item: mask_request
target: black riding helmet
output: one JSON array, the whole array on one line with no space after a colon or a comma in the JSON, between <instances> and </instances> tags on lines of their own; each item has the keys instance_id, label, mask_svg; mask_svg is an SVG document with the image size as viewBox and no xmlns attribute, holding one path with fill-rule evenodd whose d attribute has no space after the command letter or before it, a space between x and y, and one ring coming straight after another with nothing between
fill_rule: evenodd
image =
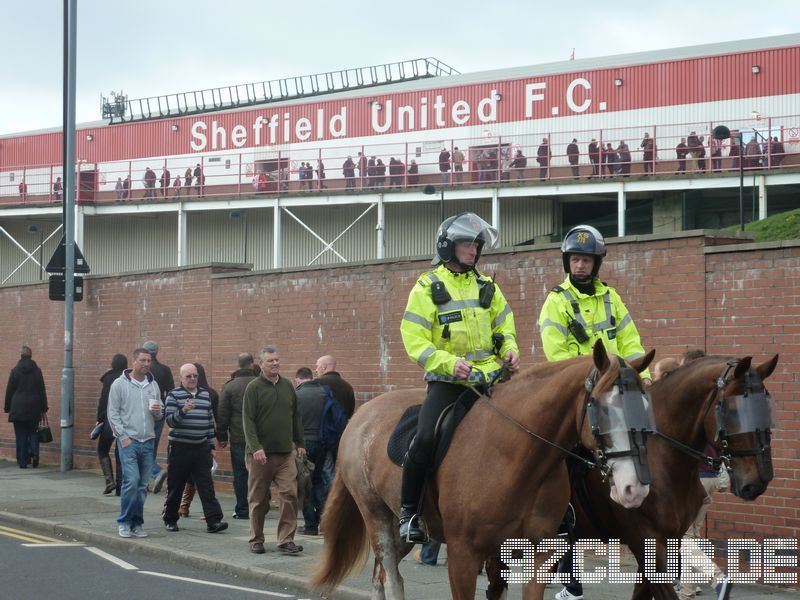
<instances>
[{"instance_id":1,"label":"black riding helmet","mask_svg":"<svg viewBox=\"0 0 800 600\"><path fill-rule=\"evenodd\" d=\"M601 233L594 227L587 225L579 225L569 230L564 239L561 246L562 258L565 273L570 274L569 262L571 254L583 254L595 256L595 261L592 272L592 278L597 277L603 258L607 252L605 242Z\"/></svg>"},{"instance_id":2,"label":"black riding helmet","mask_svg":"<svg viewBox=\"0 0 800 600\"><path fill-rule=\"evenodd\" d=\"M491 247L495 247L499 239L499 235L496 229L492 227L485 221L473 213L467 212L445 219L440 226L437 233L436 255L432 261L432 265L451 262L455 257L455 242L477 242L478 246L476 261L480 258L483 248L487 244Z\"/></svg>"}]
</instances>

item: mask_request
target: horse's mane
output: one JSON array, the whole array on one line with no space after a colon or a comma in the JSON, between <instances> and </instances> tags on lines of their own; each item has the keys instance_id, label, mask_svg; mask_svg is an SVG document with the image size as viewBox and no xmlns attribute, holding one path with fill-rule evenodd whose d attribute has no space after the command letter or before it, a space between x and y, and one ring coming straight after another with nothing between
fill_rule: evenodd
<instances>
[{"instance_id":1,"label":"horse's mane","mask_svg":"<svg viewBox=\"0 0 800 600\"><path fill-rule=\"evenodd\" d=\"M539 363L523 369L509 380L510 381L496 385L496 390L524 387L534 390L541 386L542 382L560 375L566 370L572 368L578 369L576 365L583 365L586 370L585 376L590 372L589 366L593 359L591 355L584 355L560 361ZM619 374L619 362L611 356L611 367L606 373L596 384L597 388L609 385L608 378L613 382ZM581 387L584 381L581 377Z\"/></svg>"},{"instance_id":2,"label":"horse's mane","mask_svg":"<svg viewBox=\"0 0 800 600\"><path fill-rule=\"evenodd\" d=\"M699 372L713 365L716 365L737 359L731 356L719 355L708 355L688 362L680 366L666 376L653 383L653 388L658 389L668 385L673 388L676 384L676 381L684 381ZM720 368L720 372L715 374L717 376L723 375Z\"/></svg>"}]
</instances>

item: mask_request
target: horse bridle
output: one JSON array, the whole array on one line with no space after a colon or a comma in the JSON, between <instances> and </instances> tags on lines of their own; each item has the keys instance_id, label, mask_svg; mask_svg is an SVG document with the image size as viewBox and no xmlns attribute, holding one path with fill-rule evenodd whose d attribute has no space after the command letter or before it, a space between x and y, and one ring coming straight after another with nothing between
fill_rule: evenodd
<instances>
[{"instance_id":1,"label":"horse bridle","mask_svg":"<svg viewBox=\"0 0 800 600\"><path fill-rule=\"evenodd\" d=\"M714 440L719 441L721 451L719 457L713 457L688 446L660 432L656 434L683 452L703 462L711 468L717 471L723 463L728 471L732 471L731 462L734 456L756 456L756 463L760 478L766 483L772 480L774 476L771 458L771 430L768 428L755 430L756 443L753 447L742 450L731 449L729 441L730 437L725 427L725 396L724 391L730 381L729 374L740 362L733 360L727 362L724 371L716 380L707 400L703 414L703 422L715 403L716 435ZM754 369L749 369L745 375L744 396L756 401L766 401L766 391L759 373Z\"/></svg>"},{"instance_id":2,"label":"horse bridle","mask_svg":"<svg viewBox=\"0 0 800 600\"><path fill-rule=\"evenodd\" d=\"M643 403L641 390L638 384L638 377L635 370L627 366L621 357L617 357L620 364L620 372L613 385L618 387L622 402L623 415L628 426L627 432L630 449L610 452L603 450L602 432L600 424L598 400L592 393L598 374L596 367L585 381L586 393L579 431L582 430L584 419L588 415L590 428L597 445L596 456L605 468L601 470L604 481L610 474L609 459L628 457L632 458L638 481L644 485L651 484L651 479L646 448L646 435L653 432L653 428L645 425L649 420Z\"/></svg>"},{"instance_id":3,"label":"horse bridle","mask_svg":"<svg viewBox=\"0 0 800 600\"><path fill-rule=\"evenodd\" d=\"M634 463L638 465L640 460L644 466L647 482L640 480L644 484L649 483L649 470L647 466L647 458L644 446L645 432L640 430L636 445L631 439L631 450L620 452L605 452L600 448L604 445L601 435L593 429L593 434L598 444L595 461L590 460L543 437L529 429L491 402L490 396L472 387L478 395L492 410L529 435L555 448L591 469L598 469L603 481L611 477L611 467L607 460L621 456L634 456ZM590 404L596 407L597 398L593 394L594 388L599 378L599 372L595 366L584 382L585 394L581 419L578 432L583 429L583 424L589 410ZM630 377L623 377L623 372L630 371L635 381L635 371L629 367L621 360L620 374L616 380L614 386L619 384L622 394L629 393ZM641 473L637 466L637 477ZM592 426L592 416L590 415L590 426Z\"/></svg>"}]
</instances>

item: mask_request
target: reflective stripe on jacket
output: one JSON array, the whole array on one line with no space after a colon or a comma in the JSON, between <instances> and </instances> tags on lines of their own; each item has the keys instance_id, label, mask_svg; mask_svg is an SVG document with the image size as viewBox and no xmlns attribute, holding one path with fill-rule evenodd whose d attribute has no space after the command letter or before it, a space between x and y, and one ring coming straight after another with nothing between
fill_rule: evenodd
<instances>
[{"instance_id":1,"label":"reflective stripe on jacket","mask_svg":"<svg viewBox=\"0 0 800 600\"><path fill-rule=\"evenodd\" d=\"M583 294L574 287L568 277L560 285L564 292L552 291L548 294L538 320L543 350L548 361L558 361L581 355L591 354L593 346L598 339L602 340L608 352L630 360L643 356L644 352L638 331L627 309L615 289L606 285L598 279L594 279L594 295ZM573 318L585 327L589 340L581 344L569 330L568 325ZM649 371L645 371L640 375L644 378L650 378ZM576 302L579 310L576 316L572 301Z\"/></svg>"},{"instance_id":2,"label":"reflective stripe on jacket","mask_svg":"<svg viewBox=\"0 0 800 600\"><path fill-rule=\"evenodd\" d=\"M461 358L466 359L473 367L469 383L481 382L485 378L488 382L499 372L500 363L494 352L492 334L499 334L504 337L499 356L503 357L509 351L518 352L513 312L497 285L489 309L482 308L479 303L480 283L492 281L486 276L479 273L480 282L474 272L456 274L440 264L435 270L422 275L411 291L401 325L401 334L408 356L425 370L425 380L432 381L465 382L456 379L453 374L457 360ZM434 304L431 287L435 281L442 281L450 296L450 300L438 306Z\"/></svg>"}]
</instances>

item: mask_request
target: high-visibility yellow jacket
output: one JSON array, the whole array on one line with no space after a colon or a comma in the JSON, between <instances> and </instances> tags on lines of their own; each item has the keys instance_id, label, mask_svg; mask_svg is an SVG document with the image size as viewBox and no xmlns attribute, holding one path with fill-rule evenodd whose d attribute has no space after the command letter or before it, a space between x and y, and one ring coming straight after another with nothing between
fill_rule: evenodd
<instances>
[{"instance_id":1,"label":"high-visibility yellow jacket","mask_svg":"<svg viewBox=\"0 0 800 600\"><path fill-rule=\"evenodd\" d=\"M644 352L638 331L628 311L616 290L595 278L593 295L584 294L574 287L568 275L564 282L558 286L562 291L551 290L546 299L538 320L544 353L548 361L558 361L581 355L590 354L596 341L601 338L608 352L630 360L643 356ZM573 318L584 327L589 340L580 344L568 327ZM644 378L651 378L648 370L640 374Z\"/></svg>"},{"instance_id":2,"label":"high-visibility yellow jacket","mask_svg":"<svg viewBox=\"0 0 800 600\"><path fill-rule=\"evenodd\" d=\"M481 287L492 283L492 279L481 273L470 272L457 274L441 265L434 270L423 273L411 291L401 325L401 334L409 358L425 369L425 380L472 384L492 380L500 370L502 357L510 350L519 354L513 312L497 285L489 308L481 308L479 301ZM467 360L473 368L468 382L454 378L455 363L461 358ZM444 304L435 305L431 287L437 280L443 283L450 297ZM496 356L492 337L494 333L502 335L502 344Z\"/></svg>"}]
</instances>

